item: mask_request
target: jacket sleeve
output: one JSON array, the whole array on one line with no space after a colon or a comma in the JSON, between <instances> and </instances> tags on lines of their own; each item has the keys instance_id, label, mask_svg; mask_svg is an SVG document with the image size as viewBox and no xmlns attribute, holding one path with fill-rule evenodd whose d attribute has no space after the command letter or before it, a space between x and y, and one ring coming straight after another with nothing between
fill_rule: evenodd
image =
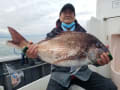
<instances>
[{"instance_id":1,"label":"jacket sleeve","mask_svg":"<svg viewBox=\"0 0 120 90\"><path fill-rule=\"evenodd\" d=\"M78 24L77 27L76 31L81 32L86 32L86 31L82 26Z\"/></svg>"},{"instance_id":2,"label":"jacket sleeve","mask_svg":"<svg viewBox=\"0 0 120 90\"><path fill-rule=\"evenodd\" d=\"M52 31L47 34L46 39L49 39L54 37L59 34L59 29L58 31L55 27Z\"/></svg>"}]
</instances>

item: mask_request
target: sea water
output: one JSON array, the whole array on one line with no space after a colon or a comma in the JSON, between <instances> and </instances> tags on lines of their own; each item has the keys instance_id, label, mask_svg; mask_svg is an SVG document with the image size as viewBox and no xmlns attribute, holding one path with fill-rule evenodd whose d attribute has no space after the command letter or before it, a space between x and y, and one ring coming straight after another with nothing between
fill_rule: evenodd
<instances>
[{"instance_id":1,"label":"sea water","mask_svg":"<svg viewBox=\"0 0 120 90\"><path fill-rule=\"evenodd\" d=\"M8 40L11 40L11 38L5 37L7 38L3 37L5 38L0 38L0 58L12 56L20 55L21 54L21 50L19 50L9 46L6 44ZM38 36L40 37L36 36L37 37L33 36L35 37L32 36L31 37L27 37L27 40L33 41L35 43L40 41L45 38L43 37L45 36Z\"/></svg>"}]
</instances>

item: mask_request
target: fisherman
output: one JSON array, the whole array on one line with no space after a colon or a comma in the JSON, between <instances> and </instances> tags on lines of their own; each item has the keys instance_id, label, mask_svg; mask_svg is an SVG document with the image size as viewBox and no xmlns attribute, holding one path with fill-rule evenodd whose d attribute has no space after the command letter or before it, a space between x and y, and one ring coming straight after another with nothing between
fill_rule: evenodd
<instances>
[{"instance_id":1,"label":"fisherman","mask_svg":"<svg viewBox=\"0 0 120 90\"><path fill-rule=\"evenodd\" d=\"M86 65L81 67L82 68L74 67L62 67L54 65L52 65L51 76L50 80L48 84L47 90L68 90L69 87L74 84L78 85L87 90L117 90L117 89L116 85L111 81L113 80L104 77L95 72L91 71ZM47 38L49 39L52 38L61 33L67 31L81 32L85 32L86 34L86 30L81 26L79 24L75 18L75 9L73 5L69 3L66 3L61 10L59 15L59 19L56 22L56 26L51 32L47 34ZM38 46L35 44L31 44L30 43L29 48L27 51L27 56L31 58L37 58ZM110 61L109 56L108 58L108 53L103 53L101 56L101 60L98 60L97 65L94 66L101 66L109 63Z\"/></svg>"}]
</instances>

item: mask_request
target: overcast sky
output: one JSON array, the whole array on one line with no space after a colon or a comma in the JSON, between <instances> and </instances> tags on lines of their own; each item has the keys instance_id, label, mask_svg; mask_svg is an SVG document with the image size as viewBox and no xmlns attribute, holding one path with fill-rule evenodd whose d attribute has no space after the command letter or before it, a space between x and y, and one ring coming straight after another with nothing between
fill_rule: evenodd
<instances>
[{"instance_id":1,"label":"overcast sky","mask_svg":"<svg viewBox=\"0 0 120 90\"><path fill-rule=\"evenodd\" d=\"M9 26L13 27L19 32L23 34L27 34L29 35L34 34L38 34L42 35L47 33L50 32L53 27L55 27L55 23L58 18L59 18L59 14L60 10L64 4L69 3L73 4L75 6L76 14L76 18L80 24L84 27L85 27L86 23L90 18L92 16L96 17L96 0L0 0L0 33L8 33L7 26Z\"/></svg>"}]
</instances>

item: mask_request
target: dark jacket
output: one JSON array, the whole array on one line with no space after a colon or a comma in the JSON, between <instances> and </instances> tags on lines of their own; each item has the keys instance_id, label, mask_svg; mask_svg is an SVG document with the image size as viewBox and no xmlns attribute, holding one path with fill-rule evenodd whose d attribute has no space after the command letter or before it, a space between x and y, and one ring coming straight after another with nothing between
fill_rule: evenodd
<instances>
[{"instance_id":1,"label":"dark jacket","mask_svg":"<svg viewBox=\"0 0 120 90\"><path fill-rule=\"evenodd\" d=\"M70 72L71 70L71 68L69 67L62 67L54 65L52 65L51 75L51 79L52 79L59 83L60 84L65 87L68 87L70 83L71 79L71 75L73 75L80 79L80 80L87 81L92 73L92 72L89 68L88 70L88 66L84 66L82 67L75 73L74 74ZM49 33L47 34L47 38L52 38L61 33L62 32L63 32L62 28L61 27L61 23L59 19L56 23L56 27ZM86 32L86 30L81 27L77 22L76 20L75 23L76 27L74 31L79 32Z\"/></svg>"},{"instance_id":2,"label":"dark jacket","mask_svg":"<svg viewBox=\"0 0 120 90\"><path fill-rule=\"evenodd\" d=\"M62 27L61 29L61 24L60 20L57 20L56 25L55 29L54 27L53 30L49 33L47 34L47 38L52 38L59 34L59 33L63 32ZM80 32L86 32L86 30L78 24L76 20L75 19L76 26L75 31Z\"/></svg>"}]
</instances>

